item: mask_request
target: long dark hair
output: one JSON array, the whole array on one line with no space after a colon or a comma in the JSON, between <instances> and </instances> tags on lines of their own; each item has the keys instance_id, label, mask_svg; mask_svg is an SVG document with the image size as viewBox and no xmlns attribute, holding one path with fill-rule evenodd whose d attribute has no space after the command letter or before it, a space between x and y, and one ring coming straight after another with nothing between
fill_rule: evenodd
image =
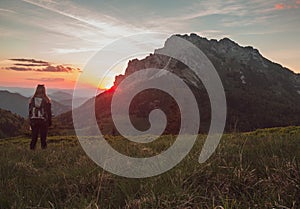
<instances>
[{"instance_id":1,"label":"long dark hair","mask_svg":"<svg viewBox=\"0 0 300 209\"><path fill-rule=\"evenodd\" d=\"M46 102L50 103L50 99L46 94L46 89L44 85L42 84L38 84L36 88L35 92L32 98L31 97L31 101L34 97L38 97L43 98Z\"/></svg>"}]
</instances>

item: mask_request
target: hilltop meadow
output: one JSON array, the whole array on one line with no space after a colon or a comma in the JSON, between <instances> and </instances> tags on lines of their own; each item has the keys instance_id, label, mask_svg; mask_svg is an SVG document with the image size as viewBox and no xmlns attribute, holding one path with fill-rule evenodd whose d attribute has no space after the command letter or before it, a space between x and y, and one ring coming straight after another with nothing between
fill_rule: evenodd
<instances>
[{"instance_id":1,"label":"hilltop meadow","mask_svg":"<svg viewBox=\"0 0 300 209\"><path fill-rule=\"evenodd\" d=\"M206 163L199 164L197 160L206 135L199 135L198 139L189 155L173 169L161 175L143 179L130 179L117 176L103 170L90 160L81 147L76 137L72 135L60 136L49 136L48 141L48 148L42 151L39 147L34 151L29 151L30 138L24 136L2 139L0 143L0 209L36 209L85 208L89 209L96 208L202 208L222 208L226 209L235 208L300 208L300 127L262 129L253 132L224 134L216 151ZM125 141L120 137L106 136L113 147L123 153L130 153L136 156L151 156L157 154L166 149L172 144L176 136L166 135L148 145Z\"/></svg>"}]
</instances>

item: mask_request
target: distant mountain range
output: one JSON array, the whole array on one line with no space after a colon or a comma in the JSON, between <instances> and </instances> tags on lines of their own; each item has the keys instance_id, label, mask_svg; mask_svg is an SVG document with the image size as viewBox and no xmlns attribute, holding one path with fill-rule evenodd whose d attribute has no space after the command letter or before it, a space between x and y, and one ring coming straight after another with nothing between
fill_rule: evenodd
<instances>
[{"instance_id":1,"label":"distant mountain range","mask_svg":"<svg viewBox=\"0 0 300 209\"><path fill-rule=\"evenodd\" d=\"M78 90L80 96L73 99L73 89L55 89L49 88L48 90L47 88L47 93L50 98L56 102L60 103L62 105L71 107L73 101L74 107L78 107L88 100L94 96L95 89L94 88L84 89ZM27 98L30 98L34 93L35 89L33 88L12 87L8 87L0 86L0 92L8 91L8 92L17 94ZM12 107L10 110L19 114L21 112L19 111L14 111L16 110ZM60 110L56 111L55 109L54 112L58 114L62 113ZM9 96L6 94L2 94L2 96ZM4 106L3 106L5 110L8 107ZM2 100L1 93L0 93L0 97ZM59 107L56 109L60 109ZM101 90L98 91L101 92ZM23 112L25 111L20 111Z\"/></svg>"},{"instance_id":2,"label":"distant mountain range","mask_svg":"<svg viewBox=\"0 0 300 209\"><path fill-rule=\"evenodd\" d=\"M216 69L222 81L225 91L227 103L227 118L225 130L228 132L235 131L249 131L261 128L294 125L300 125L300 75L295 73L288 69L263 57L258 50L250 46L244 47L227 38L219 40L209 40L194 34L188 35L175 35L189 41L199 48L210 60ZM200 132L206 132L210 124L211 112L209 99L206 91L200 80L195 77L190 69L184 64L178 61L156 53L160 50L156 50L154 53L141 60L135 59L129 62L124 75L120 75L116 77L114 85L111 90L106 91L98 95L95 100L96 104L95 108L98 124L101 130L106 134L118 134L111 119L111 112L110 105L114 89L125 78L133 73L146 68L163 68L181 77L189 85L197 100L200 108L201 122ZM130 115L132 123L139 129L144 130L149 128L148 113L155 108L159 108L165 111L168 121L165 133L178 133L180 121L180 113L178 107L171 97L161 91L153 90L148 90L139 94L132 102L130 108ZM69 112L59 116L60 120L70 124L72 123L72 114ZM91 107L91 102L87 102L78 108L80 114L86 114ZM165 43L164 48L170 47L170 40L175 36L171 36ZM130 88L133 88L138 82L132 84Z\"/></svg>"},{"instance_id":3,"label":"distant mountain range","mask_svg":"<svg viewBox=\"0 0 300 209\"><path fill-rule=\"evenodd\" d=\"M72 94L61 91L58 91L51 93L48 95L51 99L56 101L60 103L61 104L72 107L72 102L74 106L74 107L78 107L88 100L90 98L86 97L78 97L73 99L73 95Z\"/></svg>"},{"instance_id":4,"label":"distant mountain range","mask_svg":"<svg viewBox=\"0 0 300 209\"><path fill-rule=\"evenodd\" d=\"M0 108L6 110L8 110L23 117L27 118L28 116L28 109L29 101L30 97L26 97L21 95L17 93L12 93L8 91L0 91ZM65 112L72 110L69 102L66 106L54 100L52 100L52 110L54 115L58 115Z\"/></svg>"},{"instance_id":5,"label":"distant mountain range","mask_svg":"<svg viewBox=\"0 0 300 209\"><path fill-rule=\"evenodd\" d=\"M34 94L35 88L18 87L14 87L0 86L0 90L12 92L10 93L18 93L23 96L27 97L31 97ZM51 94L59 91L73 95L72 94L73 90L71 89L57 89L47 88L47 94Z\"/></svg>"},{"instance_id":6,"label":"distant mountain range","mask_svg":"<svg viewBox=\"0 0 300 209\"><path fill-rule=\"evenodd\" d=\"M6 90L12 93L18 93L26 97L30 97L34 94L35 88L17 87L0 86L0 90ZM80 98L83 98L88 99L93 97L94 96L95 88L93 87L85 87L87 88L77 89L78 95L80 95ZM66 96L73 95L73 89L69 89L53 88L47 88L47 86L46 85L46 90L48 95L53 95L57 94L57 92L63 93ZM98 89L99 92L101 92L105 90Z\"/></svg>"}]
</instances>

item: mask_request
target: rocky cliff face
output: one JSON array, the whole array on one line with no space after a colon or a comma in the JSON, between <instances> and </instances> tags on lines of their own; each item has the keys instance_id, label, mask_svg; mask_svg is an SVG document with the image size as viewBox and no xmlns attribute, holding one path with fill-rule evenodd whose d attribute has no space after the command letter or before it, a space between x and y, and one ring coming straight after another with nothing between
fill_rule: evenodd
<instances>
[{"instance_id":1,"label":"rocky cliff face","mask_svg":"<svg viewBox=\"0 0 300 209\"><path fill-rule=\"evenodd\" d=\"M260 128L279 126L300 125L300 75L293 72L263 57L258 50L249 46L243 47L227 38L219 40L208 40L195 34L189 35L176 35L191 42L204 52L216 69L222 81L225 90L228 112L227 116L226 131L248 131ZM136 59L129 61L125 74L116 76L114 86L111 90L98 95L96 99L96 115L99 123L99 127L107 133L117 133L111 120L110 109L110 104L113 93L113 89L127 76L142 69L151 68L163 68L181 77L189 86L197 99L200 108L201 124L200 131L203 132L207 131L210 124L210 104L207 93L202 83L192 71L185 64L166 56L158 54L160 49L158 49L152 54L141 60ZM155 108L160 108L166 112L168 119L168 123L165 133L177 133L180 121L180 113L175 101L169 96L158 90L148 90L140 93L132 102L130 109L132 123L136 125L138 129L147 129L149 126L148 115L151 110ZM148 75L149 80L166 75L162 72L154 75ZM165 43L164 47L169 47L170 37ZM139 83L138 79L131 87L132 88ZM88 106L86 103L86 107L82 106L82 113Z\"/></svg>"}]
</instances>

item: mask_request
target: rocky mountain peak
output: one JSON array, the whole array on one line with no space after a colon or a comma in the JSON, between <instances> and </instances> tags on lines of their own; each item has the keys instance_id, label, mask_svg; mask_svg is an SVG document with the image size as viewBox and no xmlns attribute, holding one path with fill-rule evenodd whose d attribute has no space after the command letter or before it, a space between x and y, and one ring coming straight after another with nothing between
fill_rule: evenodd
<instances>
[{"instance_id":1,"label":"rocky mountain peak","mask_svg":"<svg viewBox=\"0 0 300 209\"><path fill-rule=\"evenodd\" d=\"M260 80L265 79L272 81L280 79L281 81L288 79L296 86L299 86L299 80L296 74L278 64L272 62L261 55L258 49L256 49L251 46L242 46L228 38L224 38L219 40L213 39L210 40L193 33L189 35L187 34L181 35L179 34L173 35L166 40L163 48L172 47L172 38L176 36L187 40L199 48L206 55L216 68L221 77L231 75L223 81L225 84L232 85L231 79L239 80L241 84L248 85L255 82L247 82L251 76L253 81L259 77ZM152 67L159 68L168 68L168 71L175 72L183 78L188 77L189 79L194 76L188 74L187 67L172 59L171 60L167 57L159 54L160 49L156 49L154 53L140 60L136 59L130 60L124 75L120 75L116 77L115 82L116 85L122 81L124 77L129 75L139 70ZM271 87L275 85L275 83L270 83ZM194 79L192 82L197 83ZM283 85L277 85L277 87Z\"/></svg>"},{"instance_id":2,"label":"rocky mountain peak","mask_svg":"<svg viewBox=\"0 0 300 209\"><path fill-rule=\"evenodd\" d=\"M248 131L262 128L279 126L296 125L300 125L300 79L299 75L263 57L258 50L250 46L241 46L228 38L224 38L220 40L211 40L194 34L186 35L173 35L165 41L164 47L172 47L172 37L178 36L191 42L200 49L208 58L214 66L219 75L223 85L226 96L227 108L227 113L226 131ZM162 80L165 75L164 70L171 72L182 78L192 91L199 105L200 109L201 121L200 130L205 132L208 128L210 123L210 102L206 91L198 77L184 64L172 58L159 54L160 49L156 49L154 53L140 60L134 59L129 62L124 75L117 75L115 81L115 88L127 76L137 71L149 68L165 69L160 72L153 74L147 74L148 81L158 78ZM176 134L176 126L178 129L178 119L180 115L173 100L167 95L159 91L152 90L141 93L135 98L130 107L132 123L137 125L142 130L146 130L149 125L148 116L150 111L158 106L166 112L167 117L170 122L166 129L166 133ZM96 96L95 110L99 127L106 133L116 133L112 121L110 104L114 91L107 91ZM144 79L137 79L125 88L135 88L142 82L144 82ZM79 108L83 115L90 106L87 103ZM123 89L125 93L127 89Z\"/></svg>"}]
</instances>

